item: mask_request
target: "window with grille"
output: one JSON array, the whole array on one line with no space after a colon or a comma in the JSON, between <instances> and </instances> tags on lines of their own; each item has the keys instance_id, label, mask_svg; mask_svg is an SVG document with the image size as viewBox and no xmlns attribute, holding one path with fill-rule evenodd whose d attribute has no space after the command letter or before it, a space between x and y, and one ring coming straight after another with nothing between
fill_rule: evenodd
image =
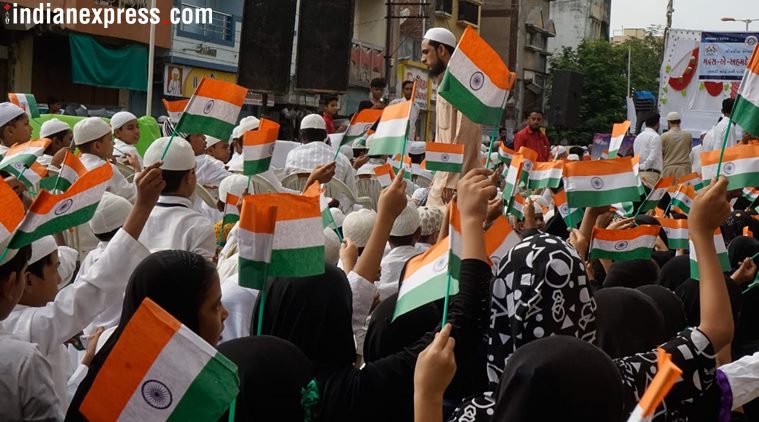
<instances>
[{"instance_id":1,"label":"window with grille","mask_svg":"<svg viewBox=\"0 0 759 422\"><path fill-rule=\"evenodd\" d=\"M234 42L234 20L232 15L213 11L212 15L212 19L210 23L192 23L190 24L180 23L178 29L183 32L200 36L212 42L215 41ZM188 8L197 9L202 7L185 3L182 3L182 9Z\"/></svg>"},{"instance_id":2,"label":"window with grille","mask_svg":"<svg viewBox=\"0 0 759 422\"><path fill-rule=\"evenodd\" d=\"M479 15L480 5L467 1L459 1L458 20L466 22L476 26L480 25L479 24Z\"/></svg>"},{"instance_id":3,"label":"window with grille","mask_svg":"<svg viewBox=\"0 0 759 422\"><path fill-rule=\"evenodd\" d=\"M437 12L441 12L449 14L452 14L453 6L452 7L453 1L454 0L435 0L435 11Z\"/></svg>"}]
</instances>

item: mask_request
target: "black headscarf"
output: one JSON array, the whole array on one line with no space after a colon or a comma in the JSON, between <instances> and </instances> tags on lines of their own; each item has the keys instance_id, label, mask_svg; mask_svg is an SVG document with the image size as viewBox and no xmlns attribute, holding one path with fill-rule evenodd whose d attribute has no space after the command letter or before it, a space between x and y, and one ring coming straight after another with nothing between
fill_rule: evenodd
<instances>
[{"instance_id":1,"label":"black headscarf","mask_svg":"<svg viewBox=\"0 0 759 422\"><path fill-rule=\"evenodd\" d=\"M686 314L688 325L692 327L697 327L700 322L700 290L699 281L689 278L678 287L675 292L682 301ZM731 306L731 312L735 321L737 321L742 307L742 299L740 289L735 283L727 277L724 277Z\"/></svg>"},{"instance_id":2,"label":"black headscarf","mask_svg":"<svg viewBox=\"0 0 759 422\"><path fill-rule=\"evenodd\" d=\"M751 257L759 252L759 241L752 237L744 236L740 236L733 238L728 245L728 253L731 266L733 271L737 270L745 259ZM759 257L754 259L755 263L759 263Z\"/></svg>"},{"instance_id":3,"label":"black headscarf","mask_svg":"<svg viewBox=\"0 0 759 422\"><path fill-rule=\"evenodd\" d=\"M201 255L191 252L176 250L167 250L154 253L143 260L135 269L126 287L119 324L115 331L92 360L86 377L80 384L70 405L66 420L85 420L79 412L79 408L94 380L127 324L145 298L149 298L192 331L198 333L198 310L205 298L205 294L216 271L215 267Z\"/></svg>"},{"instance_id":4,"label":"black headscarf","mask_svg":"<svg viewBox=\"0 0 759 422\"><path fill-rule=\"evenodd\" d=\"M317 376L348 366L352 366L356 358L356 354L352 328L352 294L346 275L335 266L327 264L323 275L299 278L272 278L267 284L265 307L261 334L271 335L285 339L299 347L314 364ZM257 327L257 323L261 296L259 295L253 314L252 327Z\"/></svg>"},{"instance_id":5,"label":"black headscarf","mask_svg":"<svg viewBox=\"0 0 759 422\"><path fill-rule=\"evenodd\" d=\"M235 421L245 421L258 420L267 421L304 422L303 390L308 388L313 376L313 367L309 359L293 344L280 338L269 336L253 336L231 340L218 346L218 350L237 365L240 382L240 391L237 397L235 417ZM222 420L227 421L227 415Z\"/></svg>"},{"instance_id":6,"label":"black headscarf","mask_svg":"<svg viewBox=\"0 0 759 422\"><path fill-rule=\"evenodd\" d=\"M690 277L690 263L688 255L681 255L673 258L666 263L661 269L656 283L674 291L686 280Z\"/></svg>"},{"instance_id":7,"label":"black headscarf","mask_svg":"<svg viewBox=\"0 0 759 422\"><path fill-rule=\"evenodd\" d=\"M500 422L551 421L564 420L590 422L606 422L623 420L623 391L620 373L615 364L601 350L589 343L567 336L553 336L532 342L517 350L508 361L496 394L496 405L492 420Z\"/></svg>"},{"instance_id":8,"label":"black headscarf","mask_svg":"<svg viewBox=\"0 0 759 422\"><path fill-rule=\"evenodd\" d=\"M537 339L554 335L568 335L590 342L595 342L595 303L588 283L585 266L575 249L558 237L542 233L526 238L510 251L500 265L499 273L492 284L491 323L488 330L487 368L490 390L494 392L509 356L520 347Z\"/></svg>"},{"instance_id":9,"label":"black headscarf","mask_svg":"<svg viewBox=\"0 0 759 422\"><path fill-rule=\"evenodd\" d=\"M735 238L742 235L744 227L747 227L755 233L755 220L743 210L737 210L732 212L730 216L721 226L721 231L726 244L730 243Z\"/></svg>"},{"instance_id":10,"label":"black headscarf","mask_svg":"<svg viewBox=\"0 0 759 422\"><path fill-rule=\"evenodd\" d=\"M597 306L597 322L598 346L613 358L623 357L650 350L669 338L665 333L663 316L656 303L649 297L638 290L622 287L613 287L600 289L595 295Z\"/></svg>"},{"instance_id":11,"label":"black headscarf","mask_svg":"<svg viewBox=\"0 0 759 422\"><path fill-rule=\"evenodd\" d=\"M441 311L436 302L429 303L400 316L393 322L393 315L397 299L398 293L395 293L379 304L372 314L371 321L367 330L364 345L364 361L368 363L398 352L418 341L426 333L435 330L441 319Z\"/></svg>"},{"instance_id":12,"label":"black headscarf","mask_svg":"<svg viewBox=\"0 0 759 422\"><path fill-rule=\"evenodd\" d=\"M607 272L604 282L604 288L611 287L622 287L635 288L644 285L651 284L655 284L659 272L659 268L655 262L650 259L637 259L625 261L617 261L613 263Z\"/></svg>"},{"instance_id":13,"label":"black headscarf","mask_svg":"<svg viewBox=\"0 0 759 422\"><path fill-rule=\"evenodd\" d=\"M682 302L678 296L670 290L664 287L656 285L647 285L636 288L640 291L645 294L655 302L663 317L663 326L665 329L665 338L672 338L687 326L687 320Z\"/></svg>"}]
</instances>

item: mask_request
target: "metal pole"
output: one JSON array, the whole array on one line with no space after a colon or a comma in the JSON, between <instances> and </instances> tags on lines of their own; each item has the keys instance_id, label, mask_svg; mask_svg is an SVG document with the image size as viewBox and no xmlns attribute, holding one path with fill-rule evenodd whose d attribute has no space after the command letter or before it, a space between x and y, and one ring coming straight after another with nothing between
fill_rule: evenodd
<instances>
[{"instance_id":1,"label":"metal pole","mask_svg":"<svg viewBox=\"0 0 759 422\"><path fill-rule=\"evenodd\" d=\"M153 86L154 65L155 47L155 24L151 22L149 36L149 45L147 83L147 95L145 116L151 116L152 108ZM151 8L153 11L156 7L156 0L151 0Z\"/></svg>"},{"instance_id":2,"label":"metal pole","mask_svg":"<svg viewBox=\"0 0 759 422\"><path fill-rule=\"evenodd\" d=\"M628 45L628 56L627 83L627 87L626 96L630 97L631 81L631 45Z\"/></svg>"},{"instance_id":3,"label":"metal pole","mask_svg":"<svg viewBox=\"0 0 759 422\"><path fill-rule=\"evenodd\" d=\"M385 75L386 83L390 86L391 59L392 27L392 4L391 0L386 0L386 33L385 56Z\"/></svg>"}]
</instances>

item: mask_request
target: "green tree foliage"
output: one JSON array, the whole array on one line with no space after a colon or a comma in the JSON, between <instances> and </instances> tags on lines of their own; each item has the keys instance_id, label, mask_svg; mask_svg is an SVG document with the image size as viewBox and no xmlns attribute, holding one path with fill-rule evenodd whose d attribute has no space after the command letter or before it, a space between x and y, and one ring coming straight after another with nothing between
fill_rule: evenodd
<instances>
[{"instance_id":1,"label":"green tree foliage","mask_svg":"<svg viewBox=\"0 0 759 422\"><path fill-rule=\"evenodd\" d=\"M585 145L591 143L593 134L610 132L613 123L626 120L626 99L628 64L628 53L631 53L631 89L636 90L646 90L658 93L659 74L663 52L663 40L660 27L650 27L643 39L632 38L618 44L613 44L606 40L596 41L583 41L576 49L565 47L550 59L551 70L571 70L583 73L583 89L580 105L580 125L574 129L549 127L549 136L554 141L566 140L570 144ZM549 84L553 81L549 76Z\"/></svg>"}]
</instances>

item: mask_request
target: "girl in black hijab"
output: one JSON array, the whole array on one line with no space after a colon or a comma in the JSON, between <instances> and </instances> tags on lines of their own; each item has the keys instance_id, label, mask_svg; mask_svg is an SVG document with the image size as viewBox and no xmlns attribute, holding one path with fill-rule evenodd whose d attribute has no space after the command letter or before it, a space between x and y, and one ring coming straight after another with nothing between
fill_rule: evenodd
<instances>
[{"instance_id":1,"label":"girl in black hijab","mask_svg":"<svg viewBox=\"0 0 759 422\"><path fill-rule=\"evenodd\" d=\"M636 259L625 261L615 261L608 270L604 282L604 288L611 287L622 287L635 288L644 285L655 283L659 272L659 267L652 259Z\"/></svg>"},{"instance_id":2,"label":"girl in black hijab","mask_svg":"<svg viewBox=\"0 0 759 422\"><path fill-rule=\"evenodd\" d=\"M596 319L598 346L614 359L650 350L670 337L665 334L663 315L653 300L638 290L624 287L612 287L599 290L594 296L597 304Z\"/></svg>"},{"instance_id":3,"label":"girl in black hijab","mask_svg":"<svg viewBox=\"0 0 759 422\"><path fill-rule=\"evenodd\" d=\"M679 298L674 292L664 287L656 285L647 285L636 288L637 290L645 294L655 302L663 317L663 327L665 331L665 338L671 338L687 326L687 321L682 301Z\"/></svg>"},{"instance_id":4,"label":"girl in black hijab","mask_svg":"<svg viewBox=\"0 0 759 422\"><path fill-rule=\"evenodd\" d=\"M174 317L213 346L218 343L227 314L226 310L221 303L221 291L219 279L215 266L200 255L191 252L175 250L159 251L149 256L139 264L132 275L126 288L120 321L116 330L93 359L86 377L79 386L70 406L66 417L67 421L85 420L78 410L97 375L124 329L145 298L149 298Z\"/></svg>"},{"instance_id":5,"label":"girl in black hijab","mask_svg":"<svg viewBox=\"0 0 759 422\"><path fill-rule=\"evenodd\" d=\"M240 391L237 397L235 415L235 421L257 421L306 422L311 420L314 408L318 400L318 394L313 381L313 367L310 360L293 344L280 338L269 336L252 336L232 340L219 345L218 350L237 365L240 382ZM228 421L228 414L219 420Z\"/></svg>"},{"instance_id":6,"label":"girl in black hijab","mask_svg":"<svg viewBox=\"0 0 759 422\"><path fill-rule=\"evenodd\" d=\"M659 273L656 283L673 291L686 280L690 278L690 261L688 255L681 255L673 258L663 265Z\"/></svg>"}]
</instances>

